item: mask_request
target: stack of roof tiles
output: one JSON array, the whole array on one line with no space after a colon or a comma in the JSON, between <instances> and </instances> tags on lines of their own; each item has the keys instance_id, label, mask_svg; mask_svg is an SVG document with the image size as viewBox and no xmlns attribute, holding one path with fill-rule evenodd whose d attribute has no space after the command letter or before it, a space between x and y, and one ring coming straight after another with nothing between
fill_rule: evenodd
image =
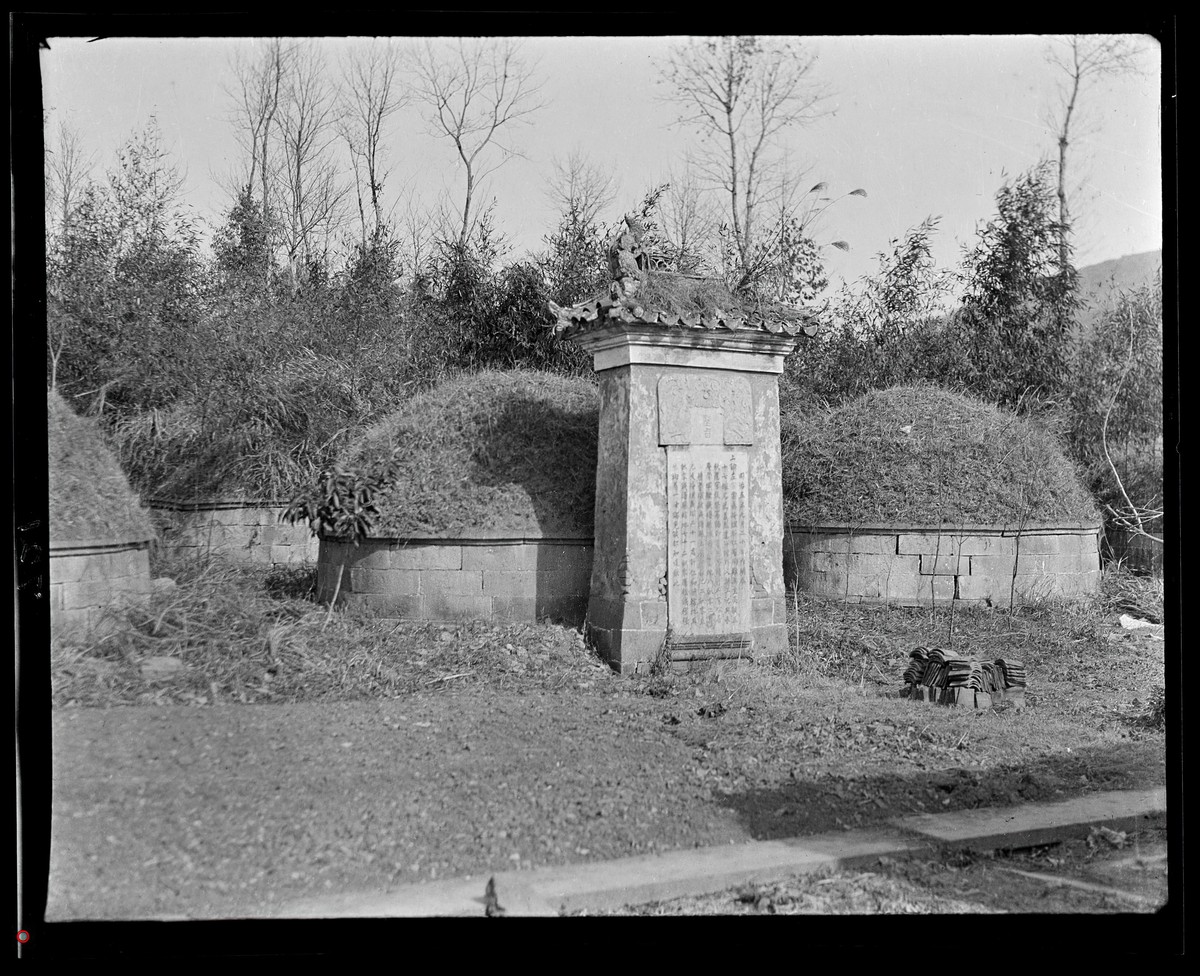
<instances>
[{"instance_id":1,"label":"stack of roof tiles","mask_svg":"<svg viewBox=\"0 0 1200 976\"><path fill-rule=\"evenodd\" d=\"M1026 688L1026 674L1023 661L999 659L993 662L975 662L955 653L936 648L917 647L910 655L910 661L903 675L903 682L911 690L921 687L936 689L964 688L990 694Z\"/></svg>"}]
</instances>

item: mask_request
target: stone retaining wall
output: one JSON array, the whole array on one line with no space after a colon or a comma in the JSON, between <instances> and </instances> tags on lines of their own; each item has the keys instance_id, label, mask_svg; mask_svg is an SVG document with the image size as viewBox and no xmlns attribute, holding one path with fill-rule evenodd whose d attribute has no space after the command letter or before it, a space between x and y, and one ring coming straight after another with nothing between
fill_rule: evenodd
<instances>
[{"instance_id":1,"label":"stone retaining wall","mask_svg":"<svg viewBox=\"0 0 1200 976\"><path fill-rule=\"evenodd\" d=\"M952 529L923 526L790 526L784 540L785 575L789 588L816 595L859 602L883 602L912 606L959 601L997 606L1019 605L1046 600L1082 600L1100 591L1099 525L1050 525L1038 523L1021 527L965 526Z\"/></svg>"},{"instance_id":2,"label":"stone retaining wall","mask_svg":"<svg viewBox=\"0 0 1200 976\"><path fill-rule=\"evenodd\" d=\"M86 630L94 624L103 610L111 604L143 598L152 591L149 563L149 540L119 541L105 540L51 542L49 549L49 590L52 631Z\"/></svg>"},{"instance_id":3,"label":"stone retaining wall","mask_svg":"<svg viewBox=\"0 0 1200 976\"><path fill-rule=\"evenodd\" d=\"M176 551L185 550L197 555L218 554L237 562L264 565L300 565L316 563L319 553L319 542L312 534L305 521L294 525L279 521L286 507L270 501L236 500L211 500L192 503L153 499L148 503L160 525L161 544Z\"/></svg>"},{"instance_id":4,"label":"stone retaining wall","mask_svg":"<svg viewBox=\"0 0 1200 976\"><path fill-rule=\"evenodd\" d=\"M545 617L574 625L582 623L587 610L593 555L593 538L476 538L362 539L359 544L321 539L318 566L318 600L328 603L337 591L338 602L367 607L381 616L409 620L447 622L480 619L495 623L534 622Z\"/></svg>"}]
</instances>

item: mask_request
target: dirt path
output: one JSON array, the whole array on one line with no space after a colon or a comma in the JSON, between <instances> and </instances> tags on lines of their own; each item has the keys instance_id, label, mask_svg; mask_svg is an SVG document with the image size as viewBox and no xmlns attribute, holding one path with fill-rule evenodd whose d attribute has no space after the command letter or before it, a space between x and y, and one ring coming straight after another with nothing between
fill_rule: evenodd
<instances>
[{"instance_id":1,"label":"dirt path","mask_svg":"<svg viewBox=\"0 0 1200 976\"><path fill-rule=\"evenodd\" d=\"M928 714L936 723L962 723L981 744L966 750L956 726L899 751L911 705L882 698L869 703L872 723L830 711L822 692L756 694L754 688L711 682L656 692L644 682L602 676L567 688L467 686L376 702L196 707L61 708L54 711L54 794L48 919L266 916L282 902L316 895L387 888L399 884L682 848L808 834L876 823L904 813L1059 798L1088 790L1145 787L1162 781L1162 737L1076 746L1038 755L1020 753L1020 716Z\"/></svg>"}]
</instances>

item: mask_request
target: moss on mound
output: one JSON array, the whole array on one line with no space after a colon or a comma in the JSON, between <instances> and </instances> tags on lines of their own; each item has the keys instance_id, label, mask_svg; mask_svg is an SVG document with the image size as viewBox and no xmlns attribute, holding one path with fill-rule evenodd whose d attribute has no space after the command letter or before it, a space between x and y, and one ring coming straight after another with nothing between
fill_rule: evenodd
<instances>
[{"instance_id":1,"label":"moss on mound","mask_svg":"<svg viewBox=\"0 0 1200 976\"><path fill-rule=\"evenodd\" d=\"M1034 522L1099 523L1096 505L1053 436L1007 410L933 386L911 386L870 393L815 417L791 415L782 418L784 516L790 524L1011 524Z\"/></svg>"},{"instance_id":2,"label":"moss on mound","mask_svg":"<svg viewBox=\"0 0 1200 976\"><path fill-rule=\"evenodd\" d=\"M414 398L373 426L342 455L341 466L366 473L381 471L393 464L397 476L384 492L369 534L373 537L403 537L429 534L470 535L479 529L519 534L569 535L592 532L596 472L599 396L591 380L547 373L490 371L450 380Z\"/></svg>"},{"instance_id":3,"label":"moss on mound","mask_svg":"<svg viewBox=\"0 0 1200 976\"><path fill-rule=\"evenodd\" d=\"M130 487L125 475L95 422L76 414L55 391L48 391L48 440L49 536L55 542L95 540L136 541L151 539L154 534L149 516Z\"/></svg>"}]
</instances>

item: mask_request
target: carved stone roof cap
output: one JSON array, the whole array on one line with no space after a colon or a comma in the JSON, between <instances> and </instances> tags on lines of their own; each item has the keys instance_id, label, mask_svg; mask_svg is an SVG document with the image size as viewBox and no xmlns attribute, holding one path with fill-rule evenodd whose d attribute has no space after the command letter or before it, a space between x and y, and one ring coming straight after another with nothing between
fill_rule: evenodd
<instances>
[{"instance_id":1,"label":"carved stone roof cap","mask_svg":"<svg viewBox=\"0 0 1200 976\"><path fill-rule=\"evenodd\" d=\"M712 280L699 277L654 272L647 283L632 296L596 298L573 306L563 307L551 302L549 308L557 320L552 327L556 334L566 337L616 322L634 323L692 330L754 331L793 336L814 336L820 327L809 315L797 309L777 305L752 307L725 290L714 301L711 291L699 300L693 295L676 296L671 293L682 281L712 284Z\"/></svg>"}]
</instances>

